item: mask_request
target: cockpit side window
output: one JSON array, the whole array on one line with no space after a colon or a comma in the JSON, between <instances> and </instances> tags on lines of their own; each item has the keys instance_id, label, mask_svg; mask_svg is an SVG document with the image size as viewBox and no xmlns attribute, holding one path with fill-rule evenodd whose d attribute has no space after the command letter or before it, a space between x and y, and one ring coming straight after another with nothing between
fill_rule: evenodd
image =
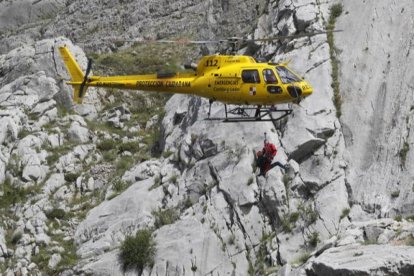
<instances>
[{"instance_id":1,"label":"cockpit side window","mask_svg":"<svg viewBox=\"0 0 414 276\"><path fill-rule=\"evenodd\" d=\"M276 84L278 82L276 77L273 71L274 70L268 69L264 69L263 72L264 81L268 84Z\"/></svg>"},{"instance_id":2,"label":"cockpit side window","mask_svg":"<svg viewBox=\"0 0 414 276\"><path fill-rule=\"evenodd\" d=\"M300 82L301 80L301 79L288 69L284 66L277 66L276 69L279 76L283 84L284 83L289 83Z\"/></svg>"},{"instance_id":3,"label":"cockpit side window","mask_svg":"<svg viewBox=\"0 0 414 276\"><path fill-rule=\"evenodd\" d=\"M259 75L258 70L243 70L242 73L242 79L244 83L260 83L260 79Z\"/></svg>"}]
</instances>

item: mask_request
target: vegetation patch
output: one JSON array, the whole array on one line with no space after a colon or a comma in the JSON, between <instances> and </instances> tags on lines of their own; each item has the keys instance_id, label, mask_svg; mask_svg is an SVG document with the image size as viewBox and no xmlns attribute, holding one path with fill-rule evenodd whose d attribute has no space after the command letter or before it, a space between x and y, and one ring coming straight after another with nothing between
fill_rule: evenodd
<instances>
[{"instance_id":1,"label":"vegetation patch","mask_svg":"<svg viewBox=\"0 0 414 276\"><path fill-rule=\"evenodd\" d=\"M39 270L41 271L50 272L48 268L48 264L51 254L48 252L47 251L45 246L40 246L39 248L39 252L31 257L31 261L36 264Z\"/></svg>"},{"instance_id":2,"label":"vegetation patch","mask_svg":"<svg viewBox=\"0 0 414 276\"><path fill-rule=\"evenodd\" d=\"M342 210L342 212L340 216L340 220L344 219L346 216L347 218L350 212L350 209L348 208L346 208Z\"/></svg>"},{"instance_id":3,"label":"vegetation patch","mask_svg":"<svg viewBox=\"0 0 414 276\"><path fill-rule=\"evenodd\" d=\"M292 223L296 223L300 215L299 212L292 212L289 217L289 221Z\"/></svg>"},{"instance_id":4,"label":"vegetation patch","mask_svg":"<svg viewBox=\"0 0 414 276\"><path fill-rule=\"evenodd\" d=\"M3 194L0 198L0 209L6 209L16 204L21 203L26 201L27 197L30 193L30 191L22 188L13 186L10 178L8 177L7 176L5 180L1 186Z\"/></svg>"},{"instance_id":5,"label":"vegetation patch","mask_svg":"<svg viewBox=\"0 0 414 276\"><path fill-rule=\"evenodd\" d=\"M119 159L116 165L116 171L115 175L120 176L122 175L135 164L134 159L133 157L126 157Z\"/></svg>"},{"instance_id":6,"label":"vegetation patch","mask_svg":"<svg viewBox=\"0 0 414 276\"><path fill-rule=\"evenodd\" d=\"M107 140L103 140L97 144L97 149L101 150L99 151L105 151L103 152L109 151L116 148L117 143L116 142L114 139L105 139Z\"/></svg>"},{"instance_id":7,"label":"vegetation patch","mask_svg":"<svg viewBox=\"0 0 414 276\"><path fill-rule=\"evenodd\" d=\"M160 228L165 225L172 224L179 218L179 214L176 210L172 208L169 208L164 210L160 209L152 211L152 215L154 216L155 220L154 224L157 229Z\"/></svg>"},{"instance_id":8,"label":"vegetation patch","mask_svg":"<svg viewBox=\"0 0 414 276\"><path fill-rule=\"evenodd\" d=\"M320 241L319 237L319 233L317 232L312 232L308 234L307 233L306 240L307 244L313 248L317 246L317 245Z\"/></svg>"},{"instance_id":9,"label":"vegetation patch","mask_svg":"<svg viewBox=\"0 0 414 276\"><path fill-rule=\"evenodd\" d=\"M402 148L401 149L399 153L400 160L401 164L402 167L406 167L405 166L407 155L410 149L409 144L407 141L405 141Z\"/></svg>"},{"instance_id":10,"label":"vegetation patch","mask_svg":"<svg viewBox=\"0 0 414 276\"><path fill-rule=\"evenodd\" d=\"M327 34L327 38L330 49L330 55L332 68L331 79L332 77L332 82L331 86L333 89L334 94L333 99L334 104L336 108L336 114L338 118L341 116L341 112L342 98L340 94L339 71L339 62L336 56L337 50L334 43L334 35L332 31L335 29L336 20L342 13L343 9L342 4L338 3L331 6L330 9L330 16L326 28L328 32Z\"/></svg>"},{"instance_id":11,"label":"vegetation patch","mask_svg":"<svg viewBox=\"0 0 414 276\"><path fill-rule=\"evenodd\" d=\"M152 231L146 229L142 230L138 230L134 236L127 236L121 246L119 258L124 272L131 270L137 270L138 275L142 275L143 271L145 267L152 267L154 263L154 259L156 251L156 244L152 236Z\"/></svg>"},{"instance_id":12,"label":"vegetation patch","mask_svg":"<svg viewBox=\"0 0 414 276\"><path fill-rule=\"evenodd\" d=\"M305 222L307 226L308 226L316 222L316 221L319 217L319 214L315 208L314 208L310 205L306 206L305 204L301 204L298 206L298 210L301 215L302 218Z\"/></svg>"},{"instance_id":13,"label":"vegetation patch","mask_svg":"<svg viewBox=\"0 0 414 276\"><path fill-rule=\"evenodd\" d=\"M90 54L94 59L94 70L102 74L114 74L118 75L133 74L148 74L156 72L165 73L180 71L184 71L181 68L181 62L189 56L193 56L195 52L196 48L193 46L178 45L179 50L169 45L151 44L153 45L143 44L140 44L124 49L118 52L98 55L99 54Z\"/></svg>"},{"instance_id":14,"label":"vegetation patch","mask_svg":"<svg viewBox=\"0 0 414 276\"><path fill-rule=\"evenodd\" d=\"M247 185L250 186L254 181L254 179L252 175L248 180Z\"/></svg>"},{"instance_id":15,"label":"vegetation patch","mask_svg":"<svg viewBox=\"0 0 414 276\"><path fill-rule=\"evenodd\" d=\"M132 153L136 153L138 152L140 148L139 147L139 142L135 141L127 141L129 142L125 142L120 145L119 148L118 147L120 153L127 151Z\"/></svg>"},{"instance_id":16,"label":"vegetation patch","mask_svg":"<svg viewBox=\"0 0 414 276\"><path fill-rule=\"evenodd\" d=\"M76 180L80 175L80 173L66 173L64 176L65 181L70 182L75 182Z\"/></svg>"},{"instance_id":17,"label":"vegetation patch","mask_svg":"<svg viewBox=\"0 0 414 276\"><path fill-rule=\"evenodd\" d=\"M392 192L391 195L392 198L396 198L399 197L400 193L400 191L398 190L396 190Z\"/></svg>"},{"instance_id":18,"label":"vegetation patch","mask_svg":"<svg viewBox=\"0 0 414 276\"><path fill-rule=\"evenodd\" d=\"M22 128L19 132L17 136L18 139L22 139L29 135L30 133L31 135L31 132L24 128Z\"/></svg>"},{"instance_id":19,"label":"vegetation patch","mask_svg":"<svg viewBox=\"0 0 414 276\"><path fill-rule=\"evenodd\" d=\"M407 237L404 242L405 242L405 245L412 246L414 246L414 239L413 235L411 235Z\"/></svg>"},{"instance_id":20,"label":"vegetation patch","mask_svg":"<svg viewBox=\"0 0 414 276\"><path fill-rule=\"evenodd\" d=\"M52 220L56 218L60 220L66 218L66 213L63 209L57 208L55 208L46 214L46 215L48 219Z\"/></svg>"},{"instance_id":21,"label":"vegetation patch","mask_svg":"<svg viewBox=\"0 0 414 276\"><path fill-rule=\"evenodd\" d=\"M299 257L292 263L300 265L306 263L307 261L311 256L309 252L305 252L299 256Z\"/></svg>"},{"instance_id":22,"label":"vegetation patch","mask_svg":"<svg viewBox=\"0 0 414 276\"><path fill-rule=\"evenodd\" d=\"M285 215L281 220L281 225L284 232L291 233L292 231L292 225L290 221L290 219L288 215Z\"/></svg>"}]
</instances>

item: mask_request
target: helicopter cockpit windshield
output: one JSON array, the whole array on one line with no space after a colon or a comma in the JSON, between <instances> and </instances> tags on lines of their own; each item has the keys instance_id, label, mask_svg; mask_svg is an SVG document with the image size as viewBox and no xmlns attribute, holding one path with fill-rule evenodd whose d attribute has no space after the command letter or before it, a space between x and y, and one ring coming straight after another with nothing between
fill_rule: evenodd
<instances>
[{"instance_id":1,"label":"helicopter cockpit windshield","mask_svg":"<svg viewBox=\"0 0 414 276\"><path fill-rule=\"evenodd\" d=\"M276 69L279 76L282 82L282 83L286 84L289 83L300 82L301 80L301 79L288 69L284 66L276 66Z\"/></svg>"}]
</instances>

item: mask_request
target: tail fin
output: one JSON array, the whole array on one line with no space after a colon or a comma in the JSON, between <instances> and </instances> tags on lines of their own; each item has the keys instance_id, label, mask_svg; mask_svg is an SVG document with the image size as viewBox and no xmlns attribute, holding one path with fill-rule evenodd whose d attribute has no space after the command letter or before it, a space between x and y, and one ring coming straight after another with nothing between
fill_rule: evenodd
<instances>
[{"instance_id":1,"label":"tail fin","mask_svg":"<svg viewBox=\"0 0 414 276\"><path fill-rule=\"evenodd\" d=\"M74 82L82 82L84 78L84 75L79 65L74 58L67 47L65 46L59 48L59 51L72 79L71 81Z\"/></svg>"},{"instance_id":2,"label":"tail fin","mask_svg":"<svg viewBox=\"0 0 414 276\"><path fill-rule=\"evenodd\" d=\"M62 46L64 47L59 47L59 51L62 58L71 77L71 81L67 83L73 86L74 90L73 100L77 103L82 103L82 97L80 96L81 86L85 76L80 67L69 50L66 46Z\"/></svg>"}]
</instances>

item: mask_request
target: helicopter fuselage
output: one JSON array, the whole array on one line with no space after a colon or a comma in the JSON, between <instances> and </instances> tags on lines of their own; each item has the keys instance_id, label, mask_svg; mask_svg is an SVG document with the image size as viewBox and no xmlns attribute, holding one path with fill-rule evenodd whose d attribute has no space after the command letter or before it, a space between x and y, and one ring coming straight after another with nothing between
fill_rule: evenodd
<instances>
[{"instance_id":1,"label":"helicopter fuselage","mask_svg":"<svg viewBox=\"0 0 414 276\"><path fill-rule=\"evenodd\" d=\"M206 98L212 101L217 101L229 104L256 105L272 105L293 102L308 96L313 92L312 87L284 64L264 63L257 62L252 56L237 56L215 55L202 57L194 72L186 73L156 74L121 76L90 76L85 79L79 76L83 74L66 47L61 47L60 52L73 79L67 83L75 87L74 100L81 104L83 95L76 94L84 81L85 90L90 86L113 88L187 94L195 95Z\"/></svg>"}]
</instances>

